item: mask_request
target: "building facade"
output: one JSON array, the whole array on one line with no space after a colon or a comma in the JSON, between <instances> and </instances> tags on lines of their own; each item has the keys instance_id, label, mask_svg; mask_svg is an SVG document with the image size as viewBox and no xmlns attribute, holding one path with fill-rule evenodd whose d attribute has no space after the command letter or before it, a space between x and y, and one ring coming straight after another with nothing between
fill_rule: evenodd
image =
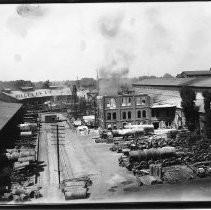
<instances>
[{"instance_id":1,"label":"building facade","mask_svg":"<svg viewBox=\"0 0 211 210\"><path fill-rule=\"evenodd\" d=\"M125 128L124 127L125 125L129 123L134 124L150 124L151 115L150 104L150 98L149 96L145 94L140 94L142 95L127 95L105 96L99 96L98 99L98 114L99 124L101 128L106 129L110 128L115 129Z\"/></svg>"},{"instance_id":2,"label":"building facade","mask_svg":"<svg viewBox=\"0 0 211 210\"><path fill-rule=\"evenodd\" d=\"M161 78L157 79L148 79L140 81L139 83L133 84L134 89L136 94L140 94L144 93L149 95L151 99L152 118L151 119L155 127L160 126L158 127L163 127L162 121L164 121L168 128L169 122L170 120L171 126L177 128L185 125L185 117L181 105L180 89L185 86L192 88L196 93L196 98L195 103L199 108L200 116L203 116L204 110L204 99L201 93L205 90L211 91L211 78L203 78L199 79L191 78ZM200 119L200 127L203 128L203 123ZM158 114L155 111L159 109L160 110ZM169 115L169 119L167 121L167 115ZM171 109L173 111L168 111ZM176 114L171 114L174 113ZM174 115L174 120L173 118Z\"/></svg>"}]
</instances>

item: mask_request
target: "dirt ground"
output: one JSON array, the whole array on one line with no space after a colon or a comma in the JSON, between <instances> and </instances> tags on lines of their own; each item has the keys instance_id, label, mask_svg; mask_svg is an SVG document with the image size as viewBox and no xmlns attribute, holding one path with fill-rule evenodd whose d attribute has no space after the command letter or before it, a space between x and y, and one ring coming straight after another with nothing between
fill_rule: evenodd
<instances>
[{"instance_id":1,"label":"dirt ground","mask_svg":"<svg viewBox=\"0 0 211 210\"><path fill-rule=\"evenodd\" d=\"M86 202L134 202L157 201L204 201L210 200L211 194L211 178L202 178L198 180L193 180L187 183L177 184L172 185L166 184L138 187L135 176L125 168L119 167L118 160L121 154L116 153L109 150L111 144L95 143L91 134L84 136L76 133L71 130L66 122L60 122L60 125L66 126L62 136L65 137L61 143L60 151L62 160L65 159L65 168L61 173L61 179L62 179L68 176L73 177L88 175L92 179L93 183L89 190L90 195L88 199L81 200L67 201L72 203L79 202L81 203ZM43 193L44 197L38 201L41 203L61 203L65 202L63 194L59 191L58 179L56 147L50 124L43 124L40 142L40 160L44 160L46 164L45 170L41 174L39 181L43 188ZM59 119L65 119L61 114Z\"/></svg>"}]
</instances>

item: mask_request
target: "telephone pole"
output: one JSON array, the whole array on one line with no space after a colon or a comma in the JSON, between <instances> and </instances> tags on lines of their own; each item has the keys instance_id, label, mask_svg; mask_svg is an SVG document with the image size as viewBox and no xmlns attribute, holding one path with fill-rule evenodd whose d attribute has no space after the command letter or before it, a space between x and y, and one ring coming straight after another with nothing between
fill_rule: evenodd
<instances>
[{"instance_id":1,"label":"telephone pole","mask_svg":"<svg viewBox=\"0 0 211 210\"><path fill-rule=\"evenodd\" d=\"M64 126L60 126L57 124L55 125L50 125L52 126L56 126L56 130L55 127L53 130L57 131L56 132L56 139L57 155L57 160L58 176L59 186L60 188L61 179L61 175L60 177L61 172L60 167L60 145L64 145L62 144L60 144L60 140L61 142L60 138L65 138L61 136L58 134L63 134L65 133L60 133L60 131L65 129Z\"/></svg>"}]
</instances>

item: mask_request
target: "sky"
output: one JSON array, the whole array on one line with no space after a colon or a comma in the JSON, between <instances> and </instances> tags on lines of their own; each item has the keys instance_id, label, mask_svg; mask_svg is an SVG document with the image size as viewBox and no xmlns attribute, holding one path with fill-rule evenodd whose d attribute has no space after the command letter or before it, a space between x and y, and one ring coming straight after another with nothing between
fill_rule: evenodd
<instances>
[{"instance_id":1,"label":"sky","mask_svg":"<svg viewBox=\"0 0 211 210\"><path fill-rule=\"evenodd\" d=\"M174 76L183 71L198 70L209 70L211 66L211 2L166 2L162 3L158 2L156 3L116 3L58 4L0 5L0 80L4 81L21 79L35 81L54 80L76 80L77 78L90 77L96 78L98 71L100 77L106 77L122 75L129 77L136 77L144 75L150 75L161 76L168 72Z\"/></svg>"}]
</instances>

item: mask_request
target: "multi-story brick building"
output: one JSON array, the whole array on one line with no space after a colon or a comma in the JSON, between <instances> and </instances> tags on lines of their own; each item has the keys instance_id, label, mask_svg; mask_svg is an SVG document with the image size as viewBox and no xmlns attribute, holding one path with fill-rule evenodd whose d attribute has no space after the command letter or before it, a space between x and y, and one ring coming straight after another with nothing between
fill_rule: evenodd
<instances>
[{"instance_id":1,"label":"multi-story brick building","mask_svg":"<svg viewBox=\"0 0 211 210\"><path fill-rule=\"evenodd\" d=\"M105 96L99 96L98 99L99 121L100 127L101 127L105 129L109 128L115 129L124 128L124 126L128 123L135 124L141 124L139 123L148 124L150 123L151 116L150 103L150 97L144 94L138 95L131 94L133 95L126 94L128 95Z\"/></svg>"}]
</instances>

